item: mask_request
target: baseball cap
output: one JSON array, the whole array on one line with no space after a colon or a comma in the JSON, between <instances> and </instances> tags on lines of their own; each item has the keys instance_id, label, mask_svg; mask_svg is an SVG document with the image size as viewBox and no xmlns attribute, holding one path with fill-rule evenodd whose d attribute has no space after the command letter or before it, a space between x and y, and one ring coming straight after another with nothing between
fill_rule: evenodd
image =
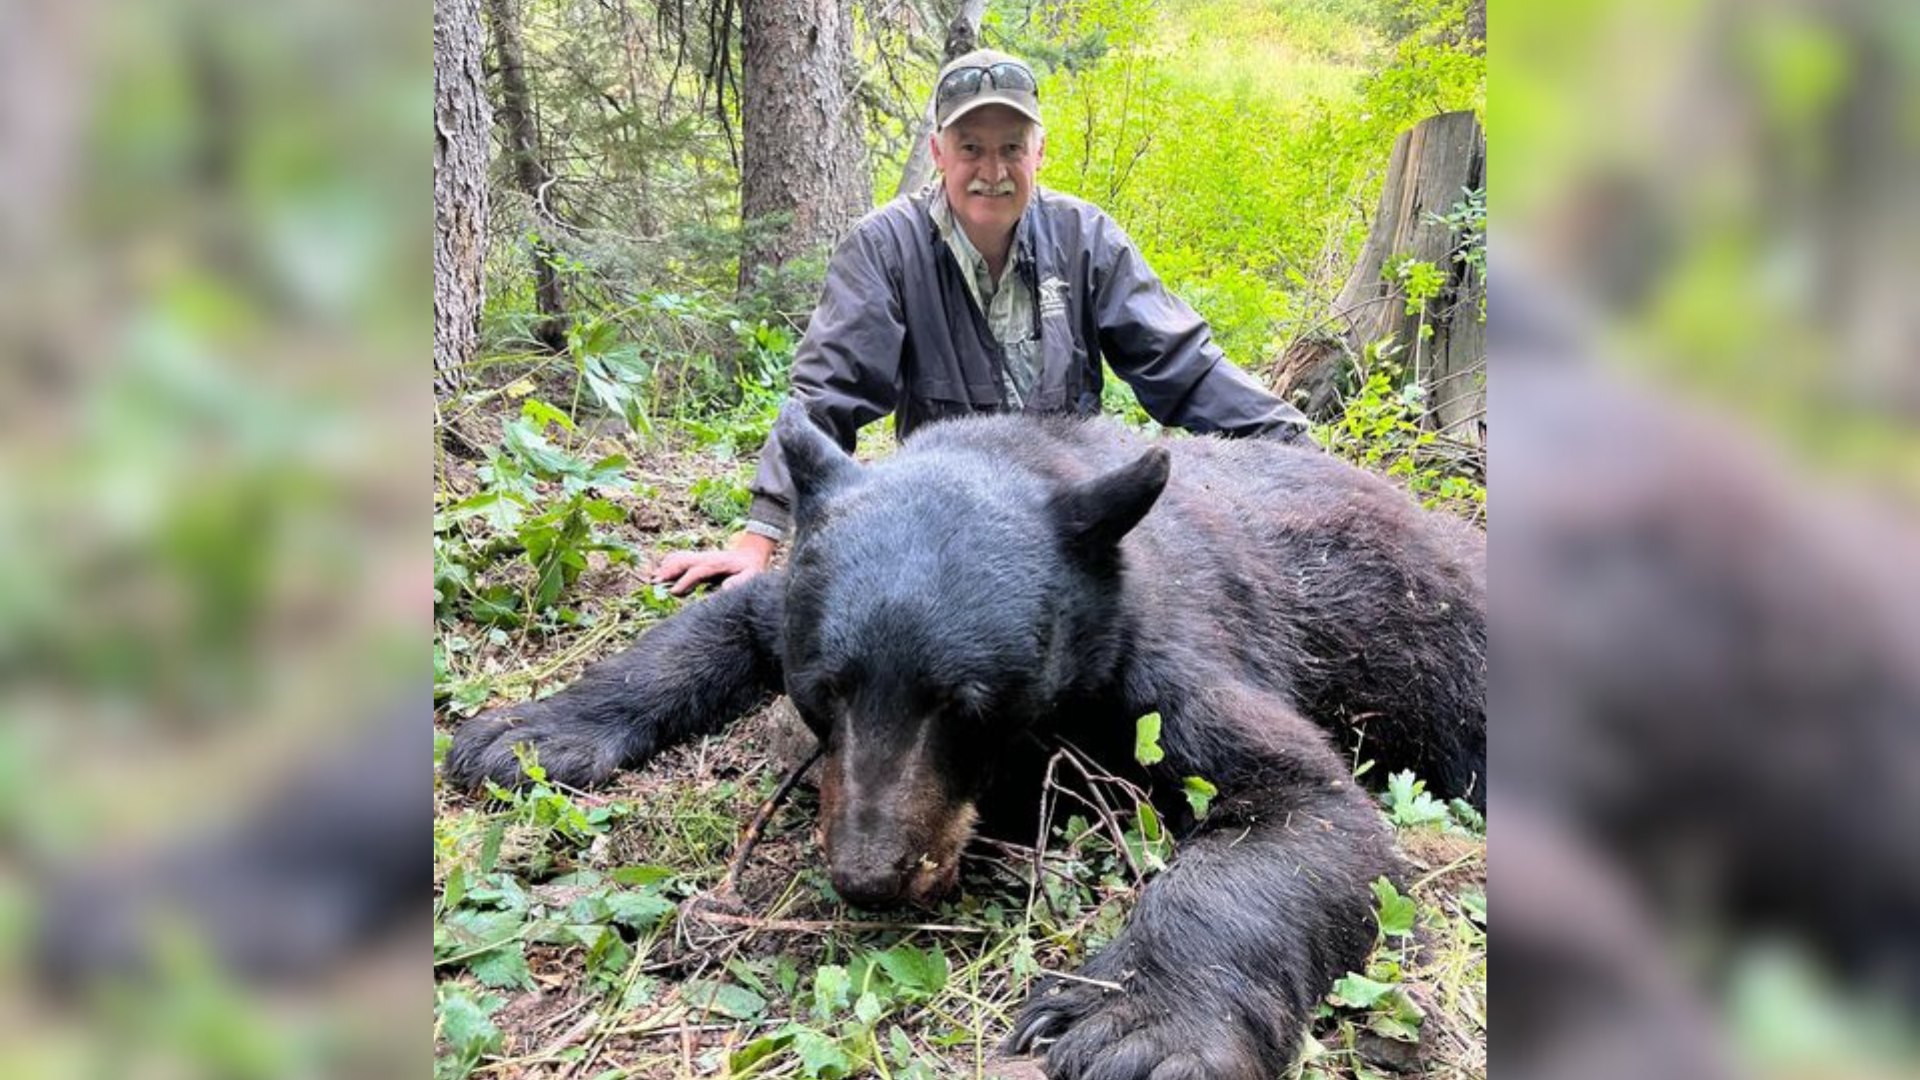
<instances>
[{"instance_id":1,"label":"baseball cap","mask_svg":"<svg viewBox=\"0 0 1920 1080\"><path fill-rule=\"evenodd\" d=\"M943 129L963 115L985 105L998 104L1012 108L1036 123L1041 123L1036 79L1032 70L1025 62L1011 55L991 49L979 49L957 58L942 68L935 89L936 120L938 128Z\"/></svg>"}]
</instances>

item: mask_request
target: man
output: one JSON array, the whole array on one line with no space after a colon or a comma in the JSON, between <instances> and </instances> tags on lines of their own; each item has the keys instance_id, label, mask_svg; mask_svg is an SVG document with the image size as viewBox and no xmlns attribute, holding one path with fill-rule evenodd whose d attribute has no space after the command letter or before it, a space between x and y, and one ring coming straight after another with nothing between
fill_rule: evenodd
<instances>
[{"instance_id":1,"label":"man","mask_svg":"<svg viewBox=\"0 0 1920 1080\"><path fill-rule=\"evenodd\" d=\"M1148 413L1163 424L1231 436L1303 438L1306 419L1225 359L1198 313L1168 292L1112 218L1082 200L1035 187L1044 147L1036 79L1027 64L1005 53L980 49L945 65L937 82L932 156L942 180L916 195L899 198L867 215L840 245L830 263L823 294L793 361L792 394L849 451L859 428L892 412L901 438L923 423L954 415L1000 410L1093 415L1101 408L1102 360L1131 385ZM653 579L681 595L705 580L737 583L765 569L789 525L791 481L771 439L761 456L747 528L723 551L677 553L660 562Z\"/></svg>"}]
</instances>

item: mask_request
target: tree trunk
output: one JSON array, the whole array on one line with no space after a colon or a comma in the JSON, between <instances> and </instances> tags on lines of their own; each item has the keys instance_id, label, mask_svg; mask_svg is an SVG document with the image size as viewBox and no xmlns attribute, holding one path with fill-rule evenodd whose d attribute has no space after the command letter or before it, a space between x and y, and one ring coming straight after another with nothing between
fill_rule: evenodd
<instances>
[{"instance_id":1,"label":"tree trunk","mask_svg":"<svg viewBox=\"0 0 1920 1080\"><path fill-rule=\"evenodd\" d=\"M1474 113L1463 111L1431 117L1401 135L1394 145L1373 225L1332 311L1326 331L1294 342L1279 361L1275 381L1281 393L1311 416L1322 420L1339 412L1339 381L1366 346L1390 337L1405 349L1401 358L1429 390L1429 424L1471 438L1465 421L1484 416L1484 325L1479 321L1483 283L1453 256L1462 238L1435 217L1447 215L1469 192L1484 189L1486 137ZM1404 260L1423 260L1447 275L1446 286L1420 310L1407 314L1405 287L1390 271ZM1423 340L1419 331L1424 322L1433 332Z\"/></svg>"},{"instance_id":2,"label":"tree trunk","mask_svg":"<svg viewBox=\"0 0 1920 1080\"><path fill-rule=\"evenodd\" d=\"M435 329L434 362L436 400L446 401L463 388L466 370L477 352L483 293L489 114L483 87L481 27L478 0L434 0L435 143L434 156L435 266Z\"/></svg>"},{"instance_id":3,"label":"tree trunk","mask_svg":"<svg viewBox=\"0 0 1920 1080\"><path fill-rule=\"evenodd\" d=\"M934 172L930 144L935 122L934 102L931 94L912 142L896 195L903 195L917 191L929 182ZM988 0L958 0L954 15L946 29L942 66L979 47L980 28Z\"/></svg>"},{"instance_id":4,"label":"tree trunk","mask_svg":"<svg viewBox=\"0 0 1920 1080\"><path fill-rule=\"evenodd\" d=\"M742 7L742 124L741 213L744 237L739 279L741 290L766 292L776 281L775 272L796 261L823 254L871 204L871 184L852 86L852 19L850 0L751 0ZM768 296L782 308L806 303L799 296Z\"/></svg>"},{"instance_id":5,"label":"tree trunk","mask_svg":"<svg viewBox=\"0 0 1920 1080\"><path fill-rule=\"evenodd\" d=\"M529 249L536 278L535 300L542 318L532 334L547 350L558 352L565 348L567 323L565 299L559 274L553 265L553 252L541 233L553 221L546 200L549 175L541 155L531 90L525 72L525 58L517 0L485 0L500 75L497 117L502 129L502 145L509 162L514 185L527 197L535 225Z\"/></svg>"}]
</instances>

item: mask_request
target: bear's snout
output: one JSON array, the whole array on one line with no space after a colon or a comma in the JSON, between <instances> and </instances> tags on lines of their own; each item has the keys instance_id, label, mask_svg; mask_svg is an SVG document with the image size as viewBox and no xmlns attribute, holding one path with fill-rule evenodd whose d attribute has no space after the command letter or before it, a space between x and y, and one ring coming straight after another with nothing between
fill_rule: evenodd
<instances>
[{"instance_id":1,"label":"bear's snout","mask_svg":"<svg viewBox=\"0 0 1920 1080\"><path fill-rule=\"evenodd\" d=\"M942 861L924 854L905 863L829 858L830 875L835 889L844 900L856 906L874 908L903 903L920 907L932 907L954 890L958 883L959 853L957 849Z\"/></svg>"},{"instance_id":2,"label":"bear's snout","mask_svg":"<svg viewBox=\"0 0 1920 1080\"><path fill-rule=\"evenodd\" d=\"M858 907L877 908L890 906L904 899L907 876L902 872L884 867L832 865L830 875L836 892L848 903Z\"/></svg>"},{"instance_id":3,"label":"bear's snout","mask_svg":"<svg viewBox=\"0 0 1920 1080\"><path fill-rule=\"evenodd\" d=\"M913 761L853 768L845 755L832 754L824 765L820 790L821 838L835 891L846 901L859 907L882 907L900 903L930 907L954 891L958 883L960 858L979 816L971 800L954 797L939 769Z\"/></svg>"}]
</instances>

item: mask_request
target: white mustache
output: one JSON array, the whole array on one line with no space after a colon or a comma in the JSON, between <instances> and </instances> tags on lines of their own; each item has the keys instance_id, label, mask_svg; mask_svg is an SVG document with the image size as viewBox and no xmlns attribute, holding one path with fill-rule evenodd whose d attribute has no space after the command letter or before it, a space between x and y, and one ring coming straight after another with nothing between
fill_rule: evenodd
<instances>
[{"instance_id":1,"label":"white mustache","mask_svg":"<svg viewBox=\"0 0 1920 1080\"><path fill-rule=\"evenodd\" d=\"M967 190L969 194L980 195L1011 195L1015 193L1015 183L1009 179L996 184L977 180L969 184Z\"/></svg>"}]
</instances>

